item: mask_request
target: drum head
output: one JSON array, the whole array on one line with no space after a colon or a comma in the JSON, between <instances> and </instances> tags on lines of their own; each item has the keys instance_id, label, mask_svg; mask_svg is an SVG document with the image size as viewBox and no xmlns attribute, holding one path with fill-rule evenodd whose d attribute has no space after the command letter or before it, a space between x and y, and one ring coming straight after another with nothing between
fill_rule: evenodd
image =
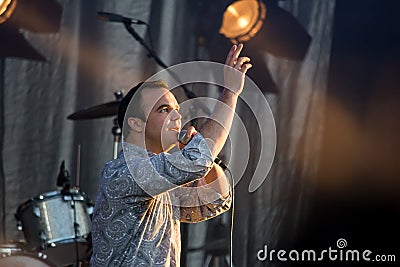
<instances>
[{"instance_id":1,"label":"drum head","mask_svg":"<svg viewBox=\"0 0 400 267\"><path fill-rule=\"evenodd\" d=\"M0 258L0 267L50 267L54 266L55 267L55 265L51 265L40 259L30 255L12 255L4 258Z\"/></svg>"}]
</instances>

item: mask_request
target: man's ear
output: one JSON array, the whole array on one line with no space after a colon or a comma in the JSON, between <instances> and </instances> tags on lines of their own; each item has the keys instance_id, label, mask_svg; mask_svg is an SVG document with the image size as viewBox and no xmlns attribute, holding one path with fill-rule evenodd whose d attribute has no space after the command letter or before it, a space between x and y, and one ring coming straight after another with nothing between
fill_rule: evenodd
<instances>
[{"instance_id":1,"label":"man's ear","mask_svg":"<svg viewBox=\"0 0 400 267\"><path fill-rule=\"evenodd\" d=\"M140 133L144 131L144 121L139 118L135 117L129 117L127 120L129 126L132 131L138 132Z\"/></svg>"}]
</instances>

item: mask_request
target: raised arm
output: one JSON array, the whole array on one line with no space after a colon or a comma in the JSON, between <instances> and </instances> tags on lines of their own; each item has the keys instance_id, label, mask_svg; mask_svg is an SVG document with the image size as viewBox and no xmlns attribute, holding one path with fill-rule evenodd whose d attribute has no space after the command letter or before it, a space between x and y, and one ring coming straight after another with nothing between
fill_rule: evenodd
<instances>
[{"instance_id":1,"label":"raised arm","mask_svg":"<svg viewBox=\"0 0 400 267\"><path fill-rule=\"evenodd\" d=\"M248 69L252 67L250 63L250 58L244 56L240 57L243 46L244 45L241 44L237 45L233 45L228 54L225 62L224 75L225 88L222 92L211 116L207 120L199 131L206 139L211 151L212 156L215 157L218 155L225 143L231 127L238 98L243 89L245 76Z\"/></svg>"}]
</instances>

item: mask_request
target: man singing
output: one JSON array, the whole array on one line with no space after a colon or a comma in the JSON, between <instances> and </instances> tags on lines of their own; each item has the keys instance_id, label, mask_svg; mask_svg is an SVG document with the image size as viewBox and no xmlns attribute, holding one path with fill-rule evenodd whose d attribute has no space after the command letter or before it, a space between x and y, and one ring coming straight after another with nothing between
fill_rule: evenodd
<instances>
[{"instance_id":1,"label":"man singing","mask_svg":"<svg viewBox=\"0 0 400 267\"><path fill-rule=\"evenodd\" d=\"M225 175L209 175L223 172L212 163L227 140L238 98L243 89L245 74L251 66L249 57L240 57L243 44L232 47L227 56L224 71L225 88L222 92L212 114L198 131L192 126L188 128L186 136L189 141L180 151L168 153L169 149L178 143L178 135L181 130L181 117L179 104L164 82L158 81L140 83L129 91L120 103L118 121L124 136L123 150L116 159L106 163L101 176L92 222L93 254L91 260L91 266L146 266L179 266L181 241L180 234L180 222L194 223L214 217L228 210L231 204L231 188Z\"/></svg>"}]
</instances>

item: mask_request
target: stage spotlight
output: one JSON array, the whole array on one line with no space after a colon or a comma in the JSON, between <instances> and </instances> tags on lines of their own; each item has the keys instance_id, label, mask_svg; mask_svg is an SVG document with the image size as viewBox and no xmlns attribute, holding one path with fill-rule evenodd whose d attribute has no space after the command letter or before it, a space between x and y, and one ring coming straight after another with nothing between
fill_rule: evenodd
<instances>
[{"instance_id":1,"label":"stage spotlight","mask_svg":"<svg viewBox=\"0 0 400 267\"><path fill-rule=\"evenodd\" d=\"M277 1L245 0L236 0L226 8L223 17L220 32L233 43L243 42L247 42L246 47L252 49L263 50L275 56L298 60L302 60L306 54L311 41L311 37L304 28L291 13L278 6Z\"/></svg>"},{"instance_id":2,"label":"stage spotlight","mask_svg":"<svg viewBox=\"0 0 400 267\"><path fill-rule=\"evenodd\" d=\"M232 43L236 44L241 42L245 42L249 40L260 30L264 22L266 14L266 7L264 3L260 1L256 0L240 0L235 2L228 6L223 15L222 25L220 29L220 33L224 35L226 38L230 39Z\"/></svg>"},{"instance_id":3,"label":"stage spotlight","mask_svg":"<svg viewBox=\"0 0 400 267\"><path fill-rule=\"evenodd\" d=\"M62 12L62 5L56 0L0 0L0 58L9 57L16 57L42 61L46 59L30 45L21 32L22 31L27 31L39 33L55 33L59 31L60 27Z\"/></svg>"},{"instance_id":4,"label":"stage spotlight","mask_svg":"<svg viewBox=\"0 0 400 267\"><path fill-rule=\"evenodd\" d=\"M14 11L16 6L17 0L0 0L0 24L4 23L7 19L9 19L12 14Z\"/></svg>"}]
</instances>

